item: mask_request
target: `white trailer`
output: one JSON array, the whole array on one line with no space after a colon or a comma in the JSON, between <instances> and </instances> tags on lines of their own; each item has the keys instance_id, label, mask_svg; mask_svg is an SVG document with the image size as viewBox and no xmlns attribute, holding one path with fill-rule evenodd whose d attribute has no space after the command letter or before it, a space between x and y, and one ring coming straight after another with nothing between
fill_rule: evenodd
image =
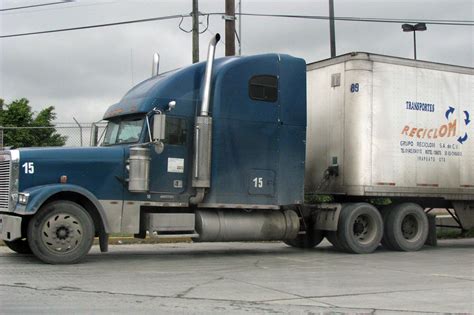
<instances>
[{"instance_id":1,"label":"white trailer","mask_svg":"<svg viewBox=\"0 0 474 315\"><path fill-rule=\"evenodd\" d=\"M418 250L426 240L428 225L423 210L427 208L455 208L452 213L464 229L474 227L474 124L471 120L474 115L474 69L470 68L357 52L309 64L307 68L307 132L305 184L307 193L331 195L338 204L320 206L316 223L318 229L327 230L328 238L338 247L356 252L369 252L376 246L370 242L384 233L382 242L389 248L401 250ZM369 208L368 199L377 197L390 198L393 204L388 207L379 207L386 231L363 231L359 244L370 243L370 248L347 248L352 236L344 234L344 228L354 232L359 219L359 229L377 224L379 218L370 214L356 215L351 219L344 220L362 206ZM327 214L329 210L339 212L330 221ZM345 228L343 221L351 221Z\"/></svg>"}]
</instances>

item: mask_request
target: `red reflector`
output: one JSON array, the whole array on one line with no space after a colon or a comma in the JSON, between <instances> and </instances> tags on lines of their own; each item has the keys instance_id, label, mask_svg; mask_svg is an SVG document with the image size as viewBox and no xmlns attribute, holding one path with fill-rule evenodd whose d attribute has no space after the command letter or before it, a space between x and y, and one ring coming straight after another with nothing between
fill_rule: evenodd
<instances>
[{"instance_id":1,"label":"red reflector","mask_svg":"<svg viewBox=\"0 0 474 315\"><path fill-rule=\"evenodd\" d=\"M437 184L433 184L421 183L417 183L417 186L422 187L439 187L439 185Z\"/></svg>"}]
</instances>

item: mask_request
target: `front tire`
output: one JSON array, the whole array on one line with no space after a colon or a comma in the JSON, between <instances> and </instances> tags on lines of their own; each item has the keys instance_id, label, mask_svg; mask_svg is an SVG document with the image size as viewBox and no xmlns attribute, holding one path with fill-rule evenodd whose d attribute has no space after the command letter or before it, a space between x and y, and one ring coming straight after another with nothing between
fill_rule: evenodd
<instances>
[{"instance_id":1,"label":"front tire","mask_svg":"<svg viewBox=\"0 0 474 315\"><path fill-rule=\"evenodd\" d=\"M5 245L10 249L15 252L21 254L31 254L32 252L27 240L25 239L16 239L18 240L8 241L4 241Z\"/></svg>"},{"instance_id":2,"label":"front tire","mask_svg":"<svg viewBox=\"0 0 474 315\"><path fill-rule=\"evenodd\" d=\"M88 212L81 206L71 201L55 201L42 207L34 217L30 221L28 227L28 241L32 251L38 258L44 262L52 264L70 264L79 262L89 251L92 245L95 233L94 224L92 219Z\"/></svg>"}]
</instances>

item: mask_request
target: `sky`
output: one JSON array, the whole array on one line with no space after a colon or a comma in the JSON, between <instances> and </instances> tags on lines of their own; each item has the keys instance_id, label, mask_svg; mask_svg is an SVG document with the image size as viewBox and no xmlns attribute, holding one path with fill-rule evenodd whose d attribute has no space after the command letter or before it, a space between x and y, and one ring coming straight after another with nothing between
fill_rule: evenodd
<instances>
[{"instance_id":1,"label":"sky","mask_svg":"<svg viewBox=\"0 0 474 315\"><path fill-rule=\"evenodd\" d=\"M73 117L83 124L100 120L107 107L118 102L131 87L151 76L153 51L160 52L160 72L187 66L192 63L191 34L179 30L179 19L59 33L0 39L0 95L7 103L22 97L28 98L36 113L46 106L55 106L57 114L56 123L73 122ZM0 12L0 35L106 23L178 14L190 14L192 0L138 0L134 1L116 0L77 0L70 3L26 9ZM242 55L249 55L271 52L284 53L304 58L309 63L330 57L328 21L244 16L241 20L242 26ZM346 17L394 18L419 21L425 19L474 20L474 0L370 0L335 0L335 16ZM336 49L338 55L354 51L362 51L408 58L413 58L413 33L403 33L399 24L336 21ZM428 31L417 33L417 59L474 67L474 26L441 26L427 24ZM308 15L328 15L328 0L242 0L242 13L253 13ZM205 61L208 42L215 32L224 33L224 20L219 16L211 16L208 30L200 35L200 59ZM199 0L199 10L204 13L224 11L225 0ZM55 1L1 0L0 9ZM224 57L224 44L218 45L216 57ZM184 18L182 28L191 29L191 18ZM206 23L205 17L201 17L203 30Z\"/></svg>"}]
</instances>

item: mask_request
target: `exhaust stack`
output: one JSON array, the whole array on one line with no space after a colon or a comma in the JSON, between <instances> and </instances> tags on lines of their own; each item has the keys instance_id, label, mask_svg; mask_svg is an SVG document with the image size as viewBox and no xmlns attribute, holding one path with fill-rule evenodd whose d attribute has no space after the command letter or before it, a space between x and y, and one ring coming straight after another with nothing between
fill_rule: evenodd
<instances>
[{"instance_id":1,"label":"exhaust stack","mask_svg":"<svg viewBox=\"0 0 474 315\"><path fill-rule=\"evenodd\" d=\"M216 46L220 39L220 35L218 32L209 42L207 62L206 66L204 87L203 96L200 116L208 116L209 114L210 95L213 63L215 56L215 52Z\"/></svg>"},{"instance_id":2,"label":"exhaust stack","mask_svg":"<svg viewBox=\"0 0 474 315\"><path fill-rule=\"evenodd\" d=\"M159 73L159 67L160 57L159 53L157 53L155 52L153 56L152 73L152 77L154 77L158 75Z\"/></svg>"},{"instance_id":3,"label":"exhaust stack","mask_svg":"<svg viewBox=\"0 0 474 315\"><path fill-rule=\"evenodd\" d=\"M196 117L195 121L194 140L194 154L193 169L192 186L196 188L196 195L191 197L189 201L192 204L198 204L202 202L205 196L205 192L206 188L210 188L211 170L211 156L212 134L212 118L209 114L210 100L212 81L213 64L215 55L216 46L220 39L220 35L216 34L209 43L208 56L204 78L204 84L202 101L200 115Z\"/></svg>"}]
</instances>

